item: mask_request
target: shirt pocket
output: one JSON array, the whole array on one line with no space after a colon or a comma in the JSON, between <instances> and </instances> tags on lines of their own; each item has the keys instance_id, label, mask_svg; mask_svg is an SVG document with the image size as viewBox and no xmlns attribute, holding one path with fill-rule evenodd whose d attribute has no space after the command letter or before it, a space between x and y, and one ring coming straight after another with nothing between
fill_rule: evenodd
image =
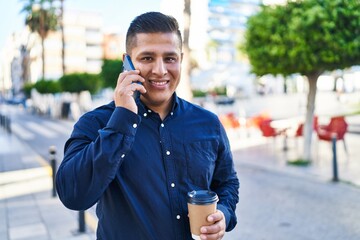
<instances>
[{"instance_id":1,"label":"shirt pocket","mask_svg":"<svg viewBox=\"0 0 360 240\"><path fill-rule=\"evenodd\" d=\"M185 148L187 167L188 177L191 183L196 186L205 189L209 189L213 175L217 154L217 146L216 141L210 140L201 140L203 141L198 141L185 144Z\"/></svg>"}]
</instances>

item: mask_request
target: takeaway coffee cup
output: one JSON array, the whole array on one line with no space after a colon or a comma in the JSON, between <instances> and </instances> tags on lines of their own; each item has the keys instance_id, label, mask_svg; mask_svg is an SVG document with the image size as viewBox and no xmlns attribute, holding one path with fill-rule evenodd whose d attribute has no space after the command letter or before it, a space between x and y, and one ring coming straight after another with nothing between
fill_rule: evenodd
<instances>
[{"instance_id":1,"label":"takeaway coffee cup","mask_svg":"<svg viewBox=\"0 0 360 240\"><path fill-rule=\"evenodd\" d=\"M216 193L211 191L205 190L201 190L195 191L188 192L187 197L188 208L190 224L190 228L192 235L192 239L200 239L200 229L202 226L211 225L212 223L207 221L207 217L211 214L215 213L218 201L218 197Z\"/></svg>"}]
</instances>

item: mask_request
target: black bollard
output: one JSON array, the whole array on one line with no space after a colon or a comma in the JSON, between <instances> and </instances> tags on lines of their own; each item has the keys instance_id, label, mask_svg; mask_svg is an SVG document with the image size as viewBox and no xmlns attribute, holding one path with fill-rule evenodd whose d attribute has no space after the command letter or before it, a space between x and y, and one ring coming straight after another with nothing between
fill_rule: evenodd
<instances>
[{"instance_id":1,"label":"black bollard","mask_svg":"<svg viewBox=\"0 0 360 240\"><path fill-rule=\"evenodd\" d=\"M52 182L53 186L52 193L52 197L56 197L56 179L55 181L56 173L56 148L55 146L51 146L49 147L50 159L50 164L52 172Z\"/></svg>"},{"instance_id":2,"label":"black bollard","mask_svg":"<svg viewBox=\"0 0 360 240\"><path fill-rule=\"evenodd\" d=\"M85 222L85 211L79 211L79 233L84 233L86 231Z\"/></svg>"},{"instance_id":3,"label":"black bollard","mask_svg":"<svg viewBox=\"0 0 360 240\"><path fill-rule=\"evenodd\" d=\"M338 182L339 178L338 180L338 176L337 159L337 155L336 146L337 140L336 135L333 135L332 138L332 143L333 159L333 180L334 182Z\"/></svg>"},{"instance_id":4,"label":"black bollard","mask_svg":"<svg viewBox=\"0 0 360 240\"><path fill-rule=\"evenodd\" d=\"M9 134L11 134L11 121L10 117L6 117L6 129Z\"/></svg>"}]
</instances>

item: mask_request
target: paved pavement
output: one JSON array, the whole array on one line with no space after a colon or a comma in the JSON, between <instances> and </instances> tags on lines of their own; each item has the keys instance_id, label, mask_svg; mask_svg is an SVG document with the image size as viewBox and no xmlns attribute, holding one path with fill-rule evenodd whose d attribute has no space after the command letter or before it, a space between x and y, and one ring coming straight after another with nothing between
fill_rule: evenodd
<instances>
[{"instance_id":1,"label":"paved pavement","mask_svg":"<svg viewBox=\"0 0 360 240\"><path fill-rule=\"evenodd\" d=\"M48 162L15 135L8 134L0 127L0 240L25 239L95 239L93 222L89 222L86 233L80 234L78 230L78 213L67 209L61 204L57 197L53 198L51 194L52 190L52 182L51 173ZM303 167L288 165L288 159L294 159L301 155L302 145L302 139L288 138L289 151L282 151L283 141L280 137L274 140L262 138L256 130L251 131L240 129L235 131L229 131L229 136L234 154L234 160L239 164L276 171L294 176L314 179L320 181L332 181L332 152L330 143L318 141L314 136L313 147L314 162L309 166ZM360 127L360 115L347 118L352 131L346 135L346 139L349 152L346 154L341 143L337 144L338 156L338 169L340 181L346 182L353 187L360 188L360 147L360 135L357 127Z\"/></svg>"},{"instance_id":2,"label":"paved pavement","mask_svg":"<svg viewBox=\"0 0 360 240\"><path fill-rule=\"evenodd\" d=\"M78 213L67 209L60 202L57 197L52 197L52 182L51 171L47 162L14 135L10 135L2 129L0 129L0 231L0 240L11 240L20 239L25 240L56 239L83 240L95 239L93 231L88 227L86 233L79 234Z\"/></svg>"}]
</instances>

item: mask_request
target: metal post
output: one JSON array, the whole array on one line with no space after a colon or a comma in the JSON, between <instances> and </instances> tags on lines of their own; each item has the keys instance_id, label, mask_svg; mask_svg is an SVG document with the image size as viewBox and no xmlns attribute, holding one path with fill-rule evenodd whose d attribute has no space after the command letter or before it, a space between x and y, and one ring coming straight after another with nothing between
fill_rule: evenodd
<instances>
[{"instance_id":1,"label":"metal post","mask_svg":"<svg viewBox=\"0 0 360 240\"><path fill-rule=\"evenodd\" d=\"M86 231L85 220L85 211L79 211L79 231L80 233L84 233Z\"/></svg>"},{"instance_id":2,"label":"metal post","mask_svg":"<svg viewBox=\"0 0 360 240\"><path fill-rule=\"evenodd\" d=\"M337 156L336 145L337 139L335 134L333 137L332 135L332 143L333 159L333 181L336 182L339 180L338 177L337 160Z\"/></svg>"},{"instance_id":3,"label":"metal post","mask_svg":"<svg viewBox=\"0 0 360 240\"><path fill-rule=\"evenodd\" d=\"M55 180L56 174L56 156L56 148L55 146L51 146L49 147L50 159L50 164L52 171L52 182L53 186L52 193L52 197L56 197L56 178Z\"/></svg>"},{"instance_id":4,"label":"metal post","mask_svg":"<svg viewBox=\"0 0 360 240\"><path fill-rule=\"evenodd\" d=\"M10 117L6 117L6 128L7 132L11 134L11 121Z\"/></svg>"}]
</instances>

